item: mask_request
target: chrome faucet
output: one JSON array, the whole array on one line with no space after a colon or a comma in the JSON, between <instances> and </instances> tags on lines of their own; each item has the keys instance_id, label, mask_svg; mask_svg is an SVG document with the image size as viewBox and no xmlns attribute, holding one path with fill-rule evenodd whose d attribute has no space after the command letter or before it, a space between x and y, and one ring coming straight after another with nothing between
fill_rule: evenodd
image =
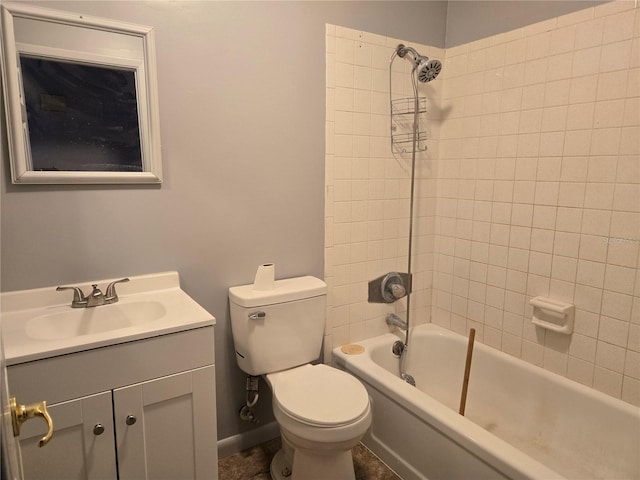
<instances>
[{"instance_id":1,"label":"chrome faucet","mask_svg":"<svg viewBox=\"0 0 640 480\"><path fill-rule=\"evenodd\" d=\"M74 290L74 296L71 305L72 308L87 308L116 303L119 299L115 289L116 284L129 281L129 278L124 278L110 283L107 287L105 295L99 288L97 284L92 284L92 292L88 295L86 297L80 287L65 287L61 286L57 287L56 291L70 290Z\"/></svg>"},{"instance_id":2,"label":"chrome faucet","mask_svg":"<svg viewBox=\"0 0 640 480\"><path fill-rule=\"evenodd\" d=\"M97 284L92 284L92 291L86 298L86 308L93 307L103 305L105 304L105 298L103 293L97 288Z\"/></svg>"},{"instance_id":3,"label":"chrome faucet","mask_svg":"<svg viewBox=\"0 0 640 480\"><path fill-rule=\"evenodd\" d=\"M406 331L407 329L407 325L406 321L403 320L394 313L391 313L386 316L385 322L386 320L387 325L391 326L395 326L401 329Z\"/></svg>"}]
</instances>

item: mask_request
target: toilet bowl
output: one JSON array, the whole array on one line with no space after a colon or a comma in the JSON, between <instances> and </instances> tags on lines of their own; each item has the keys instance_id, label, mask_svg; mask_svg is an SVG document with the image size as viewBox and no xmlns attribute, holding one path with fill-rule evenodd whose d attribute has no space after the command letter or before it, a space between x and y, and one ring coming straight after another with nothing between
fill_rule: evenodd
<instances>
[{"instance_id":1,"label":"toilet bowl","mask_svg":"<svg viewBox=\"0 0 640 480\"><path fill-rule=\"evenodd\" d=\"M281 430L283 448L274 458L271 465L271 475L276 480L317 480L355 480L351 449L357 445L371 424L371 411L369 398L365 388L356 378L347 373L322 364L316 365L307 364L290 370L266 375L273 392L273 412Z\"/></svg>"},{"instance_id":2,"label":"toilet bowl","mask_svg":"<svg viewBox=\"0 0 640 480\"><path fill-rule=\"evenodd\" d=\"M283 447L275 456L271 465L271 475L276 480L355 480L351 448L357 444L370 426L372 417L369 398L365 387L354 377L348 373L323 364L310 364L319 358L325 328L326 283L314 277L307 276L275 281L272 290L255 289L253 285L230 287L229 292L232 333L238 366L250 376L265 376L272 390L274 416L280 427Z\"/></svg>"}]
</instances>

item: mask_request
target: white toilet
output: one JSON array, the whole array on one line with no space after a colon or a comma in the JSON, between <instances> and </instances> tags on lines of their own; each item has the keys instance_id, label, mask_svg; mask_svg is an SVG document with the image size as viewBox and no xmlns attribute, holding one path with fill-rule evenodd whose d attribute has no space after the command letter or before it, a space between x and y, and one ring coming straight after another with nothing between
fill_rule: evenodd
<instances>
[{"instance_id":1,"label":"white toilet","mask_svg":"<svg viewBox=\"0 0 640 480\"><path fill-rule=\"evenodd\" d=\"M273 393L273 410L280 427L283 446L271 462L271 476L276 480L355 480L351 450L360 440L371 424L370 402L366 389L356 378L347 373L323 364L311 365L320 355L325 323L326 283L314 277L307 276L276 281L272 290L255 290L253 284L229 288L232 329L237 361L240 368L249 375L265 375Z\"/></svg>"}]
</instances>

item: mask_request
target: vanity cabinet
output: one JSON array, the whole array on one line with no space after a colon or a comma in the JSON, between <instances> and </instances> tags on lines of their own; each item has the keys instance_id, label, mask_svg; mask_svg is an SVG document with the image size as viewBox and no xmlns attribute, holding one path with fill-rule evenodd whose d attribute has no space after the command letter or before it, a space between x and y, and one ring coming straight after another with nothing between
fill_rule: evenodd
<instances>
[{"instance_id":1,"label":"vanity cabinet","mask_svg":"<svg viewBox=\"0 0 640 480\"><path fill-rule=\"evenodd\" d=\"M210 479L217 470L217 445L215 435L215 407L214 376L214 366L184 373L114 390L114 411L119 480L156 479Z\"/></svg>"},{"instance_id":2,"label":"vanity cabinet","mask_svg":"<svg viewBox=\"0 0 640 480\"><path fill-rule=\"evenodd\" d=\"M62 480L97 479L105 480L117 478L113 436L113 425L111 391L48 406L49 413L54 420L54 434L55 442L51 441L42 448L37 447L38 440L45 432L40 422L33 421L23 424L20 440L25 480L38 479ZM95 435L92 430L99 425L103 425L103 434Z\"/></svg>"},{"instance_id":3,"label":"vanity cabinet","mask_svg":"<svg viewBox=\"0 0 640 480\"><path fill-rule=\"evenodd\" d=\"M37 448L38 439L46 433L44 422L29 422L24 425L20 438L25 479L69 480L82 479L138 480L179 479L217 479L217 448L213 326L202 328L10 366L8 372L10 390L27 403L44 398L54 423L54 437L44 448Z\"/></svg>"}]
</instances>

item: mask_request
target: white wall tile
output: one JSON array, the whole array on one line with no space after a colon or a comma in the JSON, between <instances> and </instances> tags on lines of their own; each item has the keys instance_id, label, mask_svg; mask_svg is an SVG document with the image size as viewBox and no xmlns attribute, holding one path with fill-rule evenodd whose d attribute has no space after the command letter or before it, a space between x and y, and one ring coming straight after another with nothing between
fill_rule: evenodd
<instances>
[{"instance_id":1,"label":"white wall tile","mask_svg":"<svg viewBox=\"0 0 640 480\"><path fill-rule=\"evenodd\" d=\"M572 98L570 92L570 99L572 103L568 107L566 129L569 130L582 130L591 128L593 125L595 106L595 102L581 103L575 103L577 100ZM593 97L595 98L595 87ZM581 97L578 101L583 99Z\"/></svg>"},{"instance_id":2,"label":"white wall tile","mask_svg":"<svg viewBox=\"0 0 640 480\"><path fill-rule=\"evenodd\" d=\"M591 156L589 159L589 167L587 180L590 182L615 182L616 172L617 158L609 156Z\"/></svg>"},{"instance_id":3,"label":"white wall tile","mask_svg":"<svg viewBox=\"0 0 640 480\"><path fill-rule=\"evenodd\" d=\"M622 40L629 39L633 36L634 30L634 16L629 14L628 12L624 12L618 14L605 17L605 20L603 30L603 38L602 40L603 44L618 42Z\"/></svg>"},{"instance_id":4,"label":"white wall tile","mask_svg":"<svg viewBox=\"0 0 640 480\"><path fill-rule=\"evenodd\" d=\"M587 183L584 201L584 207L594 209L604 209L611 210L613 203L614 189L615 185L610 183Z\"/></svg>"},{"instance_id":5,"label":"white wall tile","mask_svg":"<svg viewBox=\"0 0 640 480\"><path fill-rule=\"evenodd\" d=\"M579 50L599 45L601 44L604 25L604 18L598 18L580 23L576 24L574 50Z\"/></svg>"},{"instance_id":6,"label":"white wall tile","mask_svg":"<svg viewBox=\"0 0 640 480\"><path fill-rule=\"evenodd\" d=\"M625 101L624 99L597 102L595 106L594 119L593 127L596 128L619 127L623 125L623 120Z\"/></svg>"},{"instance_id":7,"label":"white wall tile","mask_svg":"<svg viewBox=\"0 0 640 480\"><path fill-rule=\"evenodd\" d=\"M554 241L556 232L552 230L533 228L531 231L531 242L530 246L531 250L538 251L536 252L552 253L554 249Z\"/></svg>"},{"instance_id":8,"label":"white wall tile","mask_svg":"<svg viewBox=\"0 0 640 480\"><path fill-rule=\"evenodd\" d=\"M576 29L575 25L568 25L555 29L550 32L550 52L557 54L567 52L572 52L575 44L575 33Z\"/></svg>"},{"instance_id":9,"label":"white wall tile","mask_svg":"<svg viewBox=\"0 0 640 480\"><path fill-rule=\"evenodd\" d=\"M625 353L624 349L608 343L599 341L598 343L596 357L596 365L621 374L624 370L624 361Z\"/></svg>"},{"instance_id":10,"label":"white wall tile","mask_svg":"<svg viewBox=\"0 0 640 480\"><path fill-rule=\"evenodd\" d=\"M578 77L572 77L570 83L570 95L569 99L571 104L578 103L592 102L596 100L598 88L598 77L589 75L588 76Z\"/></svg>"},{"instance_id":11,"label":"white wall tile","mask_svg":"<svg viewBox=\"0 0 640 480\"><path fill-rule=\"evenodd\" d=\"M604 72L628 69L631 64L632 39L609 44L602 47L599 65L599 71Z\"/></svg>"},{"instance_id":12,"label":"white wall tile","mask_svg":"<svg viewBox=\"0 0 640 480\"><path fill-rule=\"evenodd\" d=\"M429 183L419 183L419 212L430 212L414 225L418 233L414 261L429 267L414 277L430 287L413 296L424 318L459 332L476 326L479 341L624 400L640 405L640 375L634 363L640 354L640 138L640 16L629 2L615 1L442 52L445 72L433 92L433 105L446 110L446 117L432 108L426 124L434 137L433 168L419 169ZM383 37L368 41L367 33L338 28L334 42L327 41L327 70L333 69L335 87L327 95L327 146L336 154L326 156L333 166L327 178L327 227L333 247L327 249L328 271L335 275L330 333L333 344L385 332L384 311L366 302L361 291L366 282L390 268L403 268L407 252L408 158L393 159L388 143L388 58L397 40ZM527 299L534 295L550 295L576 304L575 333L561 339L532 326ZM411 95L407 64L394 65L394 94Z\"/></svg>"},{"instance_id":13,"label":"white wall tile","mask_svg":"<svg viewBox=\"0 0 640 480\"><path fill-rule=\"evenodd\" d=\"M598 83L596 96L596 100L606 100L620 98L625 98L627 90L628 73L625 69L619 71L600 73L598 76Z\"/></svg>"},{"instance_id":14,"label":"white wall tile","mask_svg":"<svg viewBox=\"0 0 640 480\"><path fill-rule=\"evenodd\" d=\"M631 296L604 290L602 298L602 315L612 317L612 318L626 322L630 322L633 299Z\"/></svg>"},{"instance_id":15,"label":"white wall tile","mask_svg":"<svg viewBox=\"0 0 640 480\"><path fill-rule=\"evenodd\" d=\"M611 236L615 238L620 238L638 241L640 240L640 213L630 212L619 212L615 211L612 213L611 232Z\"/></svg>"},{"instance_id":16,"label":"white wall tile","mask_svg":"<svg viewBox=\"0 0 640 480\"><path fill-rule=\"evenodd\" d=\"M620 347L626 347L627 343L629 327L628 322L605 316L602 316L599 325L598 339L604 342ZM621 371L622 364L617 369L610 366L606 367L617 371ZM620 348L615 351L621 351L623 357L624 353L624 349Z\"/></svg>"},{"instance_id":17,"label":"white wall tile","mask_svg":"<svg viewBox=\"0 0 640 480\"><path fill-rule=\"evenodd\" d=\"M627 351L625 365L624 373L629 376L635 379L640 379L640 353L636 352Z\"/></svg>"},{"instance_id":18,"label":"white wall tile","mask_svg":"<svg viewBox=\"0 0 640 480\"><path fill-rule=\"evenodd\" d=\"M593 381L594 364L592 362L588 362L572 357L568 358L567 377L573 380L588 386L591 386Z\"/></svg>"},{"instance_id":19,"label":"white wall tile","mask_svg":"<svg viewBox=\"0 0 640 480\"><path fill-rule=\"evenodd\" d=\"M640 126L633 126L631 127L623 127L621 131L619 150L620 155L636 155L640 154Z\"/></svg>"},{"instance_id":20,"label":"white wall tile","mask_svg":"<svg viewBox=\"0 0 640 480\"><path fill-rule=\"evenodd\" d=\"M353 60L354 64L367 67L372 67L372 55L374 46L369 43L361 42L355 42L354 47L354 55Z\"/></svg>"},{"instance_id":21,"label":"white wall tile","mask_svg":"<svg viewBox=\"0 0 640 480\"><path fill-rule=\"evenodd\" d=\"M576 51L573 56L572 70L571 73L573 77L580 77L588 75L593 75L599 73L600 68L599 61L601 54L602 47L599 45Z\"/></svg>"},{"instance_id":22,"label":"white wall tile","mask_svg":"<svg viewBox=\"0 0 640 480\"><path fill-rule=\"evenodd\" d=\"M564 182L583 182L587 179L588 163L588 157L562 157L561 177L560 180Z\"/></svg>"},{"instance_id":23,"label":"white wall tile","mask_svg":"<svg viewBox=\"0 0 640 480\"><path fill-rule=\"evenodd\" d=\"M574 130L565 132L564 147L563 154L566 156L579 156L588 155L590 151L592 132L591 130Z\"/></svg>"},{"instance_id":24,"label":"white wall tile","mask_svg":"<svg viewBox=\"0 0 640 480\"><path fill-rule=\"evenodd\" d=\"M387 271L406 269L408 218L408 160L400 156L394 159L389 146L388 63L395 40L338 26L335 30L336 38L327 40L327 68L331 89L327 96L327 148L332 154L327 156L327 198L326 243L325 270L329 287L327 322L327 335L335 346L385 332L384 316L390 308L366 303L367 281ZM428 321L432 281L426 281L429 291L424 288L414 291L414 313L419 312ZM425 232L416 243L416 250L426 257L432 255L434 228L416 224L416 232ZM394 91L404 96L411 89L406 65L399 61L394 70ZM431 262L415 260L414 278L427 278L430 274ZM435 185L435 169L421 168L417 172ZM423 177L417 179L417 192L434 190L422 185ZM427 95L440 95L440 88L427 89ZM439 127L429 126L429 136L437 135ZM434 221L433 215L420 217L427 222ZM424 46L416 46L420 51L431 52ZM438 98L432 97L433 106L438 104ZM438 149L436 143L432 155L433 159Z\"/></svg>"},{"instance_id":25,"label":"white wall tile","mask_svg":"<svg viewBox=\"0 0 640 480\"><path fill-rule=\"evenodd\" d=\"M622 394L621 398L625 401L633 405L640 406L640 381L626 375L623 380Z\"/></svg>"},{"instance_id":26,"label":"white wall tile","mask_svg":"<svg viewBox=\"0 0 640 480\"><path fill-rule=\"evenodd\" d=\"M605 289L615 292L631 295L633 294L634 278L636 273L636 269L621 266L617 266L612 264L608 264L605 276Z\"/></svg>"},{"instance_id":27,"label":"white wall tile","mask_svg":"<svg viewBox=\"0 0 640 480\"><path fill-rule=\"evenodd\" d=\"M605 368L596 366L594 372L594 377L593 386L598 390L609 395L619 398L621 396L622 386L622 374L614 372Z\"/></svg>"},{"instance_id":28,"label":"white wall tile","mask_svg":"<svg viewBox=\"0 0 640 480\"><path fill-rule=\"evenodd\" d=\"M589 235L604 236L608 236L611 222L611 217L612 213L610 210L606 210L584 209L581 232Z\"/></svg>"}]
</instances>

